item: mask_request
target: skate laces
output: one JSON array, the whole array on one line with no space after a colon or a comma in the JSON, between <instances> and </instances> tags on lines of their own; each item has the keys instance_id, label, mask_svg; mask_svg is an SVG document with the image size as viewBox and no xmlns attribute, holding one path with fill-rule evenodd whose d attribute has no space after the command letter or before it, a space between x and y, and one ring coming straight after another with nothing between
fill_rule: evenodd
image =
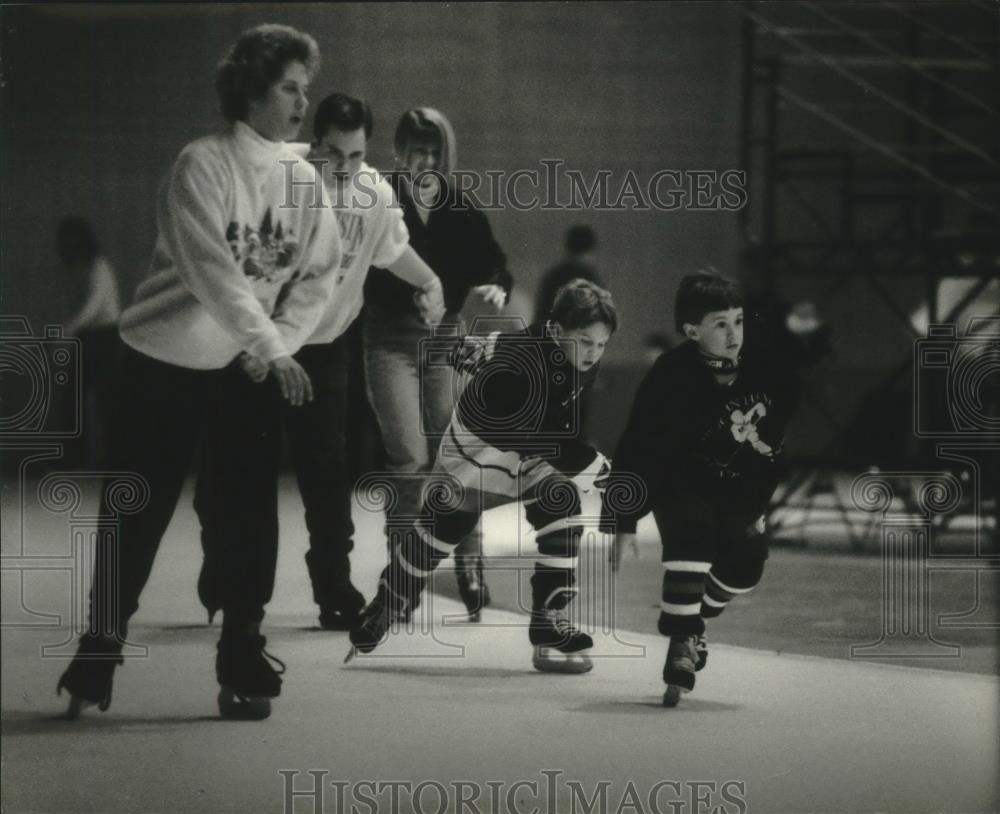
<instances>
[{"instance_id":1,"label":"skate laces","mask_svg":"<svg viewBox=\"0 0 1000 814\"><path fill-rule=\"evenodd\" d=\"M270 653L262 646L260 651L262 656L276 665L279 669L275 669L275 672L280 675L284 674L287 668L284 662L279 658Z\"/></svg>"},{"instance_id":2,"label":"skate laces","mask_svg":"<svg viewBox=\"0 0 1000 814\"><path fill-rule=\"evenodd\" d=\"M410 602L405 596L392 589L384 579L379 582L379 589L373 603L380 606L380 614L385 615L390 623L404 616Z\"/></svg>"},{"instance_id":3,"label":"skate laces","mask_svg":"<svg viewBox=\"0 0 1000 814\"><path fill-rule=\"evenodd\" d=\"M561 635L568 638L574 636L579 632L570 620L568 612L564 607L560 609L545 609L544 614L553 629Z\"/></svg>"},{"instance_id":4,"label":"skate laces","mask_svg":"<svg viewBox=\"0 0 1000 814\"><path fill-rule=\"evenodd\" d=\"M465 580L470 590L479 590L480 582L477 564L473 562L469 562L462 565L459 571L459 577Z\"/></svg>"},{"instance_id":5,"label":"skate laces","mask_svg":"<svg viewBox=\"0 0 1000 814\"><path fill-rule=\"evenodd\" d=\"M693 634L686 637L671 640L668 656L669 665L674 669L689 670L693 672L697 661L697 643L701 637Z\"/></svg>"},{"instance_id":6,"label":"skate laces","mask_svg":"<svg viewBox=\"0 0 1000 814\"><path fill-rule=\"evenodd\" d=\"M277 674L282 676L286 671L286 664L279 658L270 653L266 649L266 637L259 635L252 638L252 649L255 655L259 655L264 663ZM277 666L277 669L267 662L270 662Z\"/></svg>"},{"instance_id":7,"label":"skate laces","mask_svg":"<svg viewBox=\"0 0 1000 814\"><path fill-rule=\"evenodd\" d=\"M395 608L384 596L376 596L366 609L363 615L360 627L371 635L381 637L391 626L397 620L403 618L403 610Z\"/></svg>"}]
</instances>

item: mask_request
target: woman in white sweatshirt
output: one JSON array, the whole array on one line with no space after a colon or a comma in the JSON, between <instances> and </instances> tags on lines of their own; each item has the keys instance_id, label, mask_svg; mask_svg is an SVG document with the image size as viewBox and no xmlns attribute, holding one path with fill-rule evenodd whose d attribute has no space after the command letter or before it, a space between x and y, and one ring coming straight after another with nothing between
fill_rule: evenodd
<instances>
[{"instance_id":1,"label":"woman in white sweatshirt","mask_svg":"<svg viewBox=\"0 0 1000 814\"><path fill-rule=\"evenodd\" d=\"M267 717L270 698L280 694L281 679L268 662L259 628L273 584L276 553L271 536L241 521L240 500L250 462L277 428L281 396L297 405L311 399L310 379L292 356L315 328L334 286L341 250L338 228L314 169L284 144L297 136L307 110L306 90L318 67L319 51L313 38L287 26L262 25L244 32L219 65L215 84L228 125L222 132L198 140L184 147L160 190L157 208L158 236L149 272L121 319L122 355L111 454L115 470L140 476L132 501L122 501L121 481L106 484L101 513L109 532L98 545L91 593L89 629L81 636L77 655L58 683L72 694L71 717L86 703L109 707L114 668L121 663L128 621L135 612L160 541L172 515L195 449L206 431L212 434L212 447L226 451L225 477L212 505L234 528L242 550L230 576L216 665L223 716ZM249 360L266 365L273 383L254 385L246 370Z\"/></svg>"}]
</instances>

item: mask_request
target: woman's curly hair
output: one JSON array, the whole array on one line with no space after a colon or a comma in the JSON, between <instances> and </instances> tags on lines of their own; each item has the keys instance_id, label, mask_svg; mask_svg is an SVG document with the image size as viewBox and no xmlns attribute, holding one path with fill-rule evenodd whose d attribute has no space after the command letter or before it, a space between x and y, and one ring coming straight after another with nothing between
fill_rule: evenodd
<instances>
[{"instance_id":1,"label":"woman's curly hair","mask_svg":"<svg viewBox=\"0 0 1000 814\"><path fill-rule=\"evenodd\" d=\"M317 73L320 62L320 53L316 41L309 35L289 26L277 24L262 24L244 32L220 61L216 75L216 87L224 117L231 122L246 119L249 101L260 99L265 95L272 84L280 79L288 63L295 61L303 63L310 79Z\"/></svg>"}]
</instances>

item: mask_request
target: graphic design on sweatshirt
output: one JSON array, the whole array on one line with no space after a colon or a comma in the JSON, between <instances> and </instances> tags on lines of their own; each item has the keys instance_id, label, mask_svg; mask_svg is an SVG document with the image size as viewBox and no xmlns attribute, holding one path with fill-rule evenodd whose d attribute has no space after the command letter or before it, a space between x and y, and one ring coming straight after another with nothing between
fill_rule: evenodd
<instances>
[{"instance_id":1,"label":"graphic design on sweatshirt","mask_svg":"<svg viewBox=\"0 0 1000 814\"><path fill-rule=\"evenodd\" d=\"M259 227L255 229L246 223L242 228L235 220L230 222L226 232L226 238L236 261L251 280L262 280L273 282L281 279L283 272L291 263L298 246L293 230L287 227L278 219L276 226L272 221L271 208L267 209Z\"/></svg>"},{"instance_id":2,"label":"graphic design on sweatshirt","mask_svg":"<svg viewBox=\"0 0 1000 814\"><path fill-rule=\"evenodd\" d=\"M365 218L358 214L337 210L336 215L340 231L343 254L336 282L337 286L341 283L346 275L347 271L353 264L363 244L366 231Z\"/></svg>"},{"instance_id":3,"label":"graphic design on sweatshirt","mask_svg":"<svg viewBox=\"0 0 1000 814\"><path fill-rule=\"evenodd\" d=\"M757 392L746 394L730 400L722 407L720 416L703 435L700 445L703 462L722 479L740 478L741 473L734 464L741 452L747 449L767 458L774 458L775 449L761 437L762 423L769 414L773 401L767 394Z\"/></svg>"},{"instance_id":4,"label":"graphic design on sweatshirt","mask_svg":"<svg viewBox=\"0 0 1000 814\"><path fill-rule=\"evenodd\" d=\"M764 455L773 456L773 448L760 439L757 426L758 422L767 414L767 409L762 402L758 402L746 413L736 408L729 417L732 422L731 433L738 443L744 443L749 442L754 450Z\"/></svg>"}]
</instances>

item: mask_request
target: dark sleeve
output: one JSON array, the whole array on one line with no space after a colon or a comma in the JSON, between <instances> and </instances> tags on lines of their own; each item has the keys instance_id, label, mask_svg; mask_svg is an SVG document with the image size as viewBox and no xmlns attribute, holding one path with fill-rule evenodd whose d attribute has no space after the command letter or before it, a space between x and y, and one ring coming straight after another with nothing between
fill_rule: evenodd
<instances>
[{"instance_id":1,"label":"dark sleeve","mask_svg":"<svg viewBox=\"0 0 1000 814\"><path fill-rule=\"evenodd\" d=\"M648 512L648 489L649 475L652 471L651 440L659 428L661 409L661 400L658 396L658 364L644 376L634 399L629 418L612 460L612 471L603 498L601 526L606 530L610 530L613 522L617 531L634 533L639 519ZM636 478L642 483L644 495L640 494L629 508L621 504L621 496L634 494L636 487Z\"/></svg>"},{"instance_id":2,"label":"dark sleeve","mask_svg":"<svg viewBox=\"0 0 1000 814\"><path fill-rule=\"evenodd\" d=\"M469 283L473 286L491 284L499 285L506 291L508 301L514 284L513 277L507 267L506 257L495 239L486 215L466 202L467 209L463 214L465 221L465 232L466 256L464 260Z\"/></svg>"},{"instance_id":3,"label":"dark sleeve","mask_svg":"<svg viewBox=\"0 0 1000 814\"><path fill-rule=\"evenodd\" d=\"M612 461L612 471L602 506L602 525L607 531L613 518L619 531L634 532L639 519L649 511L651 494L654 487L661 490L683 470L690 457L691 434L690 417L686 409L683 376L674 358L667 355L660 357L645 377L636 394L629 419Z\"/></svg>"}]
</instances>

